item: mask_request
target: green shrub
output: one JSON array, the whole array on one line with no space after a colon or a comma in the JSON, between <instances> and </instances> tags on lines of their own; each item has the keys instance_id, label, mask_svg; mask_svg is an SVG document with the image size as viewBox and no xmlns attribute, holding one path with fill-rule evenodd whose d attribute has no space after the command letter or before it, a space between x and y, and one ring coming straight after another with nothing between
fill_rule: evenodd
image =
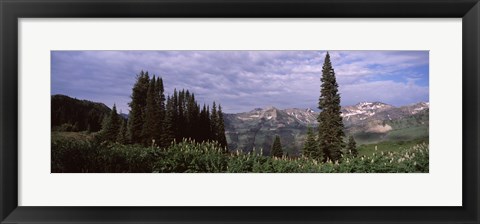
<instances>
[{"instance_id":1,"label":"green shrub","mask_svg":"<svg viewBox=\"0 0 480 224\"><path fill-rule=\"evenodd\" d=\"M280 157L270 157L264 156L257 152L244 153L238 152L225 153L222 147L216 142L206 142L200 143L189 140L185 140L179 143L174 143L166 148L160 148L156 146L146 147L135 145L123 145L116 143L101 142L98 138L83 140L64 138L52 139L52 172L70 172L118 173L122 172L135 173L165 172L172 173L224 173L338 173L396 173L429 172L429 157L428 144L424 143L400 151L376 152L369 156L364 155L356 157L348 156L342 157L340 161L323 163L306 157L291 158L286 156Z\"/></svg>"}]
</instances>

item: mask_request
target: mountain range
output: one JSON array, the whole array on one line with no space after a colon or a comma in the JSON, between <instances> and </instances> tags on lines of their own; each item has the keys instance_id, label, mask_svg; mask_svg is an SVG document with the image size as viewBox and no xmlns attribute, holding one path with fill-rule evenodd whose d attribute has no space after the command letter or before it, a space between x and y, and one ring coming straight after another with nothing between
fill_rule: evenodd
<instances>
[{"instance_id":1,"label":"mountain range","mask_svg":"<svg viewBox=\"0 0 480 224\"><path fill-rule=\"evenodd\" d=\"M317 117L319 113L309 108L305 109L292 108L290 109L279 109L271 106L264 108L257 108L251 111L247 112L232 114L224 114L225 126L228 145L230 150L238 150L249 151L262 149L264 153L268 154L275 135L279 135L281 139L284 150L290 154L298 154L303 144L308 127L316 128L318 126ZM362 102L355 105L342 107L341 113L344 123L346 135L353 135L359 144L372 143L388 140L402 141L428 137L429 111L429 102L420 102L415 104L398 107L380 102Z\"/></svg>"},{"instance_id":2,"label":"mountain range","mask_svg":"<svg viewBox=\"0 0 480 224\"><path fill-rule=\"evenodd\" d=\"M319 113L309 108L305 109L292 108L288 109L279 109L271 106L264 108L256 108L251 111L233 114L224 113L225 130L229 149L234 150L250 151L263 149L264 154L268 154L276 134L280 136L284 151L294 155L299 153L303 145L308 127L316 128L318 124L317 119ZM429 134L429 102L422 102L405 106L397 107L380 102L363 102L355 105L341 107L346 136L353 135L358 144L365 144L386 141L405 141L422 138L427 138ZM81 100L62 95L55 95L51 96L52 121L51 126L54 131L100 131L103 119L112 111L105 104L86 100ZM122 118L128 119L128 114L120 114Z\"/></svg>"}]
</instances>

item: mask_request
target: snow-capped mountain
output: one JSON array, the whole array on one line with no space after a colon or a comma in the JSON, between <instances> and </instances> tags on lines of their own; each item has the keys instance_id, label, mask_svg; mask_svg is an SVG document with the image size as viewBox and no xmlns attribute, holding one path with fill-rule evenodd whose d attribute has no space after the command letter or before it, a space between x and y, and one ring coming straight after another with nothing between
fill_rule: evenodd
<instances>
[{"instance_id":1,"label":"snow-capped mountain","mask_svg":"<svg viewBox=\"0 0 480 224\"><path fill-rule=\"evenodd\" d=\"M414 104L398 107L379 102L363 102L355 105L351 106L342 107L342 115L341 115L344 119L344 121L347 125L351 123L357 123L366 120L374 119L379 120L390 120L401 119L401 118L423 112L429 109L429 102L421 102Z\"/></svg>"},{"instance_id":2,"label":"snow-capped mountain","mask_svg":"<svg viewBox=\"0 0 480 224\"><path fill-rule=\"evenodd\" d=\"M262 148L267 152L275 135L280 135L283 144L286 148L290 148L293 152L297 151L301 148L306 133L307 127L316 127L318 124L317 119L319 112L316 112L309 108L305 109L294 108L288 109L279 109L272 106L264 108L257 108L252 111L234 114L224 114L226 133L230 149L243 149ZM367 136L368 140L383 138L391 132L400 129L404 130L414 126L423 126L428 128L428 121L429 103L425 102L399 107L394 106L380 102L363 102L355 105L342 107L342 115L347 135L360 135L359 139L362 140L363 136Z\"/></svg>"},{"instance_id":3,"label":"snow-capped mountain","mask_svg":"<svg viewBox=\"0 0 480 224\"><path fill-rule=\"evenodd\" d=\"M289 115L293 117L298 121L304 124L309 125L315 125L318 123L317 120L318 113L317 113L310 108L304 109L293 108L291 109L285 109L284 111Z\"/></svg>"},{"instance_id":4,"label":"snow-capped mountain","mask_svg":"<svg viewBox=\"0 0 480 224\"><path fill-rule=\"evenodd\" d=\"M355 105L351 106L342 107L341 113L342 112L341 116L346 120L355 119L364 120L369 117L373 116L378 113L392 109L394 106L379 102L362 102Z\"/></svg>"},{"instance_id":5,"label":"snow-capped mountain","mask_svg":"<svg viewBox=\"0 0 480 224\"><path fill-rule=\"evenodd\" d=\"M228 119L237 119L246 122L251 122L260 121L269 123L276 126L281 127L287 125L313 125L317 123L317 113L310 109L302 109L294 108L282 110L271 106L264 108L257 108L249 112L240 113L236 114L227 114Z\"/></svg>"},{"instance_id":6,"label":"snow-capped mountain","mask_svg":"<svg viewBox=\"0 0 480 224\"><path fill-rule=\"evenodd\" d=\"M416 114L428 109L429 109L429 102L421 102L407 106L401 107L401 109L407 113L414 114Z\"/></svg>"}]
</instances>

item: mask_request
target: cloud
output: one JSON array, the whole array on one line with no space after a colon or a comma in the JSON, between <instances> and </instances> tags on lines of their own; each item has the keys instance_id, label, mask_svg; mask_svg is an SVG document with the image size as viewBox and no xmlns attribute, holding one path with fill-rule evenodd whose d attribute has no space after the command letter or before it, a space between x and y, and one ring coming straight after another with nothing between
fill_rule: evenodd
<instances>
[{"instance_id":1,"label":"cloud","mask_svg":"<svg viewBox=\"0 0 480 224\"><path fill-rule=\"evenodd\" d=\"M174 89L187 89L194 92L199 103L211 104L212 100L221 103L226 112L248 111L254 108L271 105L281 108L295 107L299 108L316 107L320 89L320 78L325 51L52 51L52 94L64 94L79 98L102 102L111 107L114 103L124 112L128 111L129 96L137 74L142 70L148 70L150 75L154 74L163 78L167 94L171 94ZM334 51L330 52L342 95L343 105L356 103L360 101L381 101L395 105L400 105L428 100L428 52L424 51Z\"/></svg>"}]
</instances>

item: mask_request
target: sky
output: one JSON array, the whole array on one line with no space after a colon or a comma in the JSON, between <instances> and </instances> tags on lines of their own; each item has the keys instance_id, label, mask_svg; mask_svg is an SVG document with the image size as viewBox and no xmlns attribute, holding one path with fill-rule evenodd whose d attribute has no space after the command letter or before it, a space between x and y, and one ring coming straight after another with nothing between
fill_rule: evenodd
<instances>
[{"instance_id":1,"label":"sky","mask_svg":"<svg viewBox=\"0 0 480 224\"><path fill-rule=\"evenodd\" d=\"M171 95L174 89L187 89L195 94L198 103L210 104L214 101L221 104L224 112L229 113L247 112L257 108L272 106L282 109L291 108L317 108L320 91L322 67L327 51L51 51L51 93L104 103L110 108L115 104L121 113L128 113L131 91L138 73L143 70L150 74L162 77L165 89L165 95ZM339 87L342 106L352 105L362 102L370 102L377 101L397 106L429 101L429 51L329 51Z\"/></svg>"}]
</instances>

